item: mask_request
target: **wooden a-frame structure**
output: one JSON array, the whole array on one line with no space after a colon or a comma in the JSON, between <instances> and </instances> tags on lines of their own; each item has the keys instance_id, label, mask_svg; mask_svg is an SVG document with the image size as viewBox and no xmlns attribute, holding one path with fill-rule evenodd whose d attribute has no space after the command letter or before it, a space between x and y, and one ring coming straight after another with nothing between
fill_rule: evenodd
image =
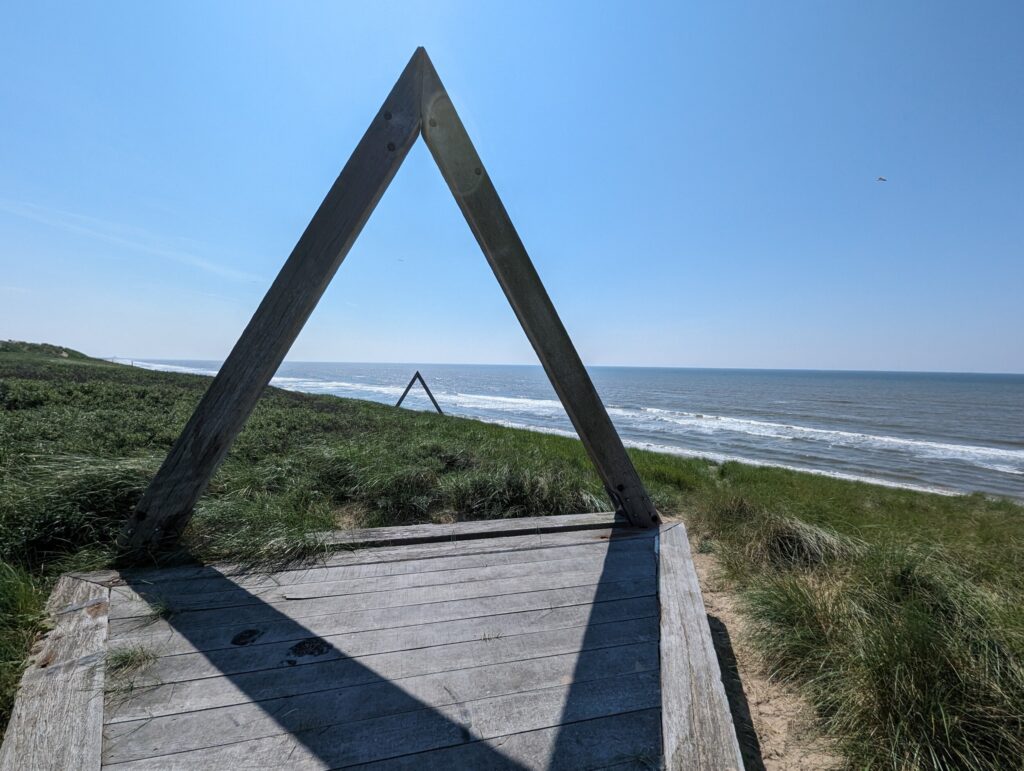
<instances>
[{"instance_id":1,"label":"wooden a-frame structure","mask_svg":"<svg viewBox=\"0 0 1024 771\"><path fill-rule=\"evenodd\" d=\"M416 139L422 135L581 439L616 508L634 526L651 527L659 517L449 97L423 47L413 55L176 442L123 529L118 545L131 552L151 550L176 539L189 519L194 506L391 181Z\"/></svg>"}]
</instances>

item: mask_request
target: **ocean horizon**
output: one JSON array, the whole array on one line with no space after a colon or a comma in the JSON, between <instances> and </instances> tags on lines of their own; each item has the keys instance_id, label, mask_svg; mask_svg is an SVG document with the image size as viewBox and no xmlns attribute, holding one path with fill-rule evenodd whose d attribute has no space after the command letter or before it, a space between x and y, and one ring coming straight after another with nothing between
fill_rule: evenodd
<instances>
[{"instance_id":1,"label":"ocean horizon","mask_svg":"<svg viewBox=\"0 0 1024 771\"><path fill-rule=\"evenodd\" d=\"M679 455L787 468L853 480L947 494L978 492L1024 500L1024 375L1008 373L890 372L842 370L740 369L594 366L587 368L626 446ZM395 404L415 371L419 369L445 413L512 427L576 437L575 432L540 365L318 362L285 361L270 384L289 390ZM152 358L116 360L151 369L214 375L221 365L220 361ZM402 408L430 410L434 408L419 385L413 386Z\"/></svg>"}]
</instances>

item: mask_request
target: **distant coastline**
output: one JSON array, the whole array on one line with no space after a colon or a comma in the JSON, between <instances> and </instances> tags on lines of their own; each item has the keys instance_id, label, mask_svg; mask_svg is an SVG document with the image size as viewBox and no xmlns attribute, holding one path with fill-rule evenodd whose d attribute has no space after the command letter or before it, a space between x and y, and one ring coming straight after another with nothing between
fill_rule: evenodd
<instances>
[{"instance_id":1,"label":"distant coastline","mask_svg":"<svg viewBox=\"0 0 1024 771\"><path fill-rule=\"evenodd\" d=\"M594 367L593 375L627 446L675 455L779 468L948 496L978 491L1024 501L1024 433L1013 434L1013 426L1024 426L1024 375L969 373L881 373L845 371L744 370ZM288 390L334 395L394 404L415 367L422 369L449 413L511 427L567 436L576 436L539 367L527 365L456 365L315 363L286 362L271 384ZM215 375L219 361L146 359L132 362L145 369ZM422 410L430 407L422 393L415 388L405 404Z\"/></svg>"}]
</instances>

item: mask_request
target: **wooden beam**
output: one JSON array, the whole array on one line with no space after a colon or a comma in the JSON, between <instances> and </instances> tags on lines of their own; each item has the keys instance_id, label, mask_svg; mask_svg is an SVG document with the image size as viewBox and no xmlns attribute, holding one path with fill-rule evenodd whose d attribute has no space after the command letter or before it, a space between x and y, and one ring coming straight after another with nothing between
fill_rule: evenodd
<instances>
[{"instance_id":1,"label":"wooden beam","mask_svg":"<svg viewBox=\"0 0 1024 771\"><path fill-rule=\"evenodd\" d=\"M685 528L682 524L664 525L659 535L658 585L661 614L660 631L661 645L662 736L664 752L664 767L672 771L743 769L743 764L700 589L693 563Z\"/></svg>"},{"instance_id":2,"label":"wooden beam","mask_svg":"<svg viewBox=\"0 0 1024 771\"><path fill-rule=\"evenodd\" d=\"M108 628L109 588L66 576L59 580L47 604L53 625L23 676L5 738L0 750L0 769L66 769L80 771L100 771L104 699L104 658Z\"/></svg>"},{"instance_id":3,"label":"wooden beam","mask_svg":"<svg viewBox=\"0 0 1024 771\"><path fill-rule=\"evenodd\" d=\"M518 318L612 499L635 527L649 527L658 522L658 515L557 312L538 275L435 69L424 52L422 133L425 140L507 298Z\"/></svg>"},{"instance_id":4,"label":"wooden beam","mask_svg":"<svg viewBox=\"0 0 1024 771\"><path fill-rule=\"evenodd\" d=\"M123 529L119 542L122 549L133 552L146 551L176 538L190 517L193 508L343 260L419 134L423 53L416 51L322 203L270 289Z\"/></svg>"}]
</instances>

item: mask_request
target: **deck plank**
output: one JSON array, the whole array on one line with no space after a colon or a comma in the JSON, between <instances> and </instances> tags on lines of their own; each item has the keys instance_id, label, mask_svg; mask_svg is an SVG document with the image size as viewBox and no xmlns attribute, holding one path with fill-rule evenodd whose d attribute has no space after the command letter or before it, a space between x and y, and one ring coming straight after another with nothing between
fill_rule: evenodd
<instances>
[{"instance_id":1,"label":"deck plank","mask_svg":"<svg viewBox=\"0 0 1024 771\"><path fill-rule=\"evenodd\" d=\"M659 597L662 611L661 624L661 667L663 710L663 731L666 767L672 771L695 769L743 769L743 764L729 708L684 525L663 525L659 541Z\"/></svg>"},{"instance_id":2,"label":"deck plank","mask_svg":"<svg viewBox=\"0 0 1024 771\"><path fill-rule=\"evenodd\" d=\"M320 534L321 540L332 545L352 545L375 546L396 543L426 543L444 540L458 541L509 535L539 534L557 531L596 529L618 526L627 527L627 521L617 518L613 512L599 512L567 515L507 518L447 523L434 523L388 527L341 530Z\"/></svg>"},{"instance_id":3,"label":"deck plank","mask_svg":"<svg viewBox=\"0 0 1024 771\"><path fill-rule=\"evenodd\" d=\"M99 768L103 717L104 662L109 591L106 587L62 576L46 605L54 624L23 676L18 695L0 752L0 769L65 769L94 771Z\"/></svg>"},{"instance_id":4,"label":"deck plank","mask_svg":"<svg viewBox=\"0 0 1024 771\"><path fill-rule=\"evenodd\" d=\"M478 627L473 632L477 639L435 646L355 656L328 643L323 654L311 656L311 663L287 665L302 659L297 656L277 660L275 667L247 672L167 683L150 670L142 673L131 699L110 699L104 721L112 723L232 705L250 701L260 701L370 683L382 677L395 681L406 678L534 659L644 643L658 643L658 617L649 617L503 637L489 636ZM174 660L165 669L174 673Z\"/></svg>"},{"instance_id":5,"label":"deck plank","mask_svg":"<svg viewBox=\"0 0 1024 771\"><path fill-rule=\"evenodd\" d=\"M397 628L432 622L485 617L522 611L545 610L593 603L599 584L549 590L404 606L399 607L346 612L344 602L339 602L332 613L329 607L333 598L328 598L322 614L301 619L285 619L255 626L226 621L225 625L190 630L187 638L166 619L156 619L144 627L129 631L119 630L116 637L119 644L135 644L151 646L158 655L237 648L244 644L265 644L362 631ZM607 601L657 595L656 579L645 577L600 585L602 600ZM237 642L244 635L245 643Z\"/></svg>"},{"instance_id":6,"label":"deck plank","mask_svg":"<svg viewBox=\"0 0 1024 771\"><path fill-rule=\"evenodd\" d=\"M657 670L653 670L567 685L443 705L353 722L340 727L326 726L249 741L238 742L164 756L107 765L108 769L287 767L293 769L342 767L463 744L478 739L486 739L607 716L660 707L660 688ZM491 750L501 758L500 747Z\"/></svg>"},{"instance_id":7,"label":"deck plank","mask_svg":"<svg viewBox=\"0 0 1024 771\"><path fill-rule=\"evenodd\" d=\"M154 568L137 568L125 571L105 570L68 574L74 577L93 582L120 586L127 581L157 585L173 582L209 579L218 581L225 577L253 576L264 579L282 571L353 565L369 565L501 552L519 552L573 545L602 544L614 539L618 544L633 539L653 541L657 534L656 530L639 530L617 527L613 528L546 532L455 542L398 545L389 547L355 548L308 560L276 565L223 563L204 565L189 564Z\"/></svg>"},{"instance_id":8,"label":"deck plank","mask_svg":"<svg viewBox=\"0 0 1024 771\"><path fill-rule=\"evenodd\" d=\"M347 724L425 708L437 710L454 704L543 689L557 683L582 683L616 676L658 671L658 644L650 642L478 666L468 662L464 668L394 680L368 669L368 683L223 707L106 725L103 762L114 763L216 746L227 734L235 741L246 741L273 736L286 732L293 734L331 725L343 736Z\"/></svg>"},{"instance_id":9,"label":"deck plank","mask_svg":"<svg viewBox=\"0 0 1024 771\"><path fill-rule=\"evenodd\" d=\"M494 769L548 769L551 749L558 742L567 742L573 749L574 769L635 769L645 771L658 768L661 751L660 742L661 709L648 709L629 714L628 723L616 715L498 737L486 740L349 767L355 771L448 771L455 769L470 771L490 771ZM495 765L492 749L498 749L505 762Z\"/></svg>"},{"instance_id":10,"label":"deck plank","mask_svg":"<svg viewBox=\"0 0 1024 771\"><path fill-rule=\"evenodd\" d=\"M599 539L572 537L565 541L524 548L521 539L494 539L504 545L499 548L490 542L471 542L457 548L449 544L360 550L332 556L312 563L269 571L252 568L244 574L226 565L222 573L209 568L205 575L152 582L148 572L139 577L133 570L122 573L107 571L98 575L119 585L127 583L150 584L157 590L168 595L199 596L220 591L226 577L239 588L254 589L338 580L395 576L401 574L543 562L549 560L585 557L607 547L608 539ZM650 538L629 536L616 539L617 550L650 549Z\"/></svg>"},{"instance_id":11,"label":"deck plank","mask_svg":"<svg viewBox=\"0 0 1024 771\"><path fill-rule=\"evenodd\" d=\"M171 592L161 587L138 586L144 596L133 586L112 588L111 620L144 616L151 614L153 601L161 601L176 612L220 609L267 603L274 604L321 597L388 592L409 589L533 577L540 575L621 569L627 572L653 560L653 549L642 543L643 549L622 549L610 555L600 547L588 547L586 552L544 555L548 558L521 562L446 569L441 565L430 563L430 570L404 571L393 575L344 577L307 583L293 583L246 589L225 578L219 583L219 590L198 593L193 591Z\"/></svg>"},{"instance_id":12,"label":"deck plank","mask_svg":"<svg viewBox=\"0 0 1024 771\"><path fill-rule=\"evenodd\" d=\"M643 641L651 628L656 633L658 608L656 597L646 597L600 603L594 606L582 605L444 622L436 622L393 629L376 630L318 638L329 646L323 654L296 656L294 641L201 653L192 653L160 657L141 673L138 682L148 687L107 714L110 720L136 710L150 710L149 683L166 695L169 689L175 694L187 692L186 682L227 675L238 678L248 673L283 668L289 677L301 683L306 668L341 659L394 655L397 659L409 662L429 661L417 658L417 651L435 649L433 656L458 655L458 647L447 653L442 650L445 646L478 646L485 642L487 648L521 658L522 638L538 634L530 643L540 645L546 638L568 639L589 629L594 636L586 642L597 644L604 638ZM644 630L636 640L629 637L635 629Z\"/></svg>"}]
</instances>

